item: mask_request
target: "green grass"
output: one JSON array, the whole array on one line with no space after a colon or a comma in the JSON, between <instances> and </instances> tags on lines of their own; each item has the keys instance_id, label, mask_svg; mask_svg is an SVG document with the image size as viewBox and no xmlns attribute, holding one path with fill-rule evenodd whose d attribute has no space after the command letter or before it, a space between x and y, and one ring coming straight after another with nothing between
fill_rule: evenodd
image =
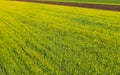
<instances>
[{"instance_id":1,"label":"green grass","mask_svg":"<svg viewBox=\"0 0 120 75\"><path fill-rule=\"evenodd\" d=\"M71 7L59 6L55 5L39 4L33 3L15 2L11 2L7 1L9 2L0 2L0 73L4 75L59 75L119 75L120 73L120 12L117 12L101 10L83 8Z\"/></svg>"}]
</instances>

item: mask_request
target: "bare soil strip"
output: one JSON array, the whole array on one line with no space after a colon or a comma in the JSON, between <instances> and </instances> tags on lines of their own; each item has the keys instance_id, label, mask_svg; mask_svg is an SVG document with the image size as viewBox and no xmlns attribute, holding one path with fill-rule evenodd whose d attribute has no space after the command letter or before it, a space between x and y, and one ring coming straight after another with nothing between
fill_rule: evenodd
<instances>
[{"instance_id":1,"label":"bare soil strip","mask_svg":"<svg viewBox=\"0 0 120 75\"><path fill-rule=\"evenodd\" d=\"M120 11L120 5L111 5L101 4L97 4L83 3L78 3L66 2L62 2L48 1L43 1L29 0L20 0L18 1L31 2L39 3L50 4L60 5L69 6L79 7L90 8L98 9L107 10L116 11Z\"/></svg>"}]
</instances>

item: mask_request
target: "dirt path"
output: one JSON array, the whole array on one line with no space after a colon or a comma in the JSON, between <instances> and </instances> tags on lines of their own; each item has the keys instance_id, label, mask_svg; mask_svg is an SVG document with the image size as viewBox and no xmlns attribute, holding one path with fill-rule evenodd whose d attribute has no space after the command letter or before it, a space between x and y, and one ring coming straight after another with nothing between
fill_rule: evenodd
<instances>
[{"instance_id":1,"label":"dirt path","mask_svg":"<svg viewBox=\"0 0 120 75\"><path fill-rule=\"evenodd\" d=\"M73 6L78 7L91 8L98 9L107 10L116 11L120 11L120 5L110 5L100 4L96 4L82 3L78 3L66 2L62 2L48 1L42 1L28 0L19 0L19 1L32 2L40 3L49 4L61 5L68 6Z\"/></svg>"}]
</instances>

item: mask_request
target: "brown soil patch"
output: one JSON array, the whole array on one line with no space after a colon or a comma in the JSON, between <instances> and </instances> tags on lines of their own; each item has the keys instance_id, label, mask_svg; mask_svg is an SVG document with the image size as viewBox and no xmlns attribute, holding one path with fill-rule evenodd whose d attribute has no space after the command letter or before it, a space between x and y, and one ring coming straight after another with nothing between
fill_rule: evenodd
<instances>
[{"instance_id":1,"label":"brown soil patch","mask_svg":"<svg viewBox=\"0 0 120 75\"><path fill-rule=\"evenodd\" d=\"M116 11L120 11L120 5L109 5L101 4L97 4L83 3L78 3L66 2L62 2L48 1L42 1L28 0L19 0L19 1L32 2L40 3L49 4L61 5L68 6L80 7L89 8L99 9L106 10Z\"/></svg>"}]
</instances>

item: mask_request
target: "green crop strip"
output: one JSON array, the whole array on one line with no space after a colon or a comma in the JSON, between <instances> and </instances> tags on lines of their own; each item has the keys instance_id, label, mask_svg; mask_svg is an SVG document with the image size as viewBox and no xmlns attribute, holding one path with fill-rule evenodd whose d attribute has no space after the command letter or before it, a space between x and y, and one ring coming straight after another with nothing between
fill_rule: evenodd
<instances>
[{"instance_id":1,"label":"green crop strip","mask_svg":"<svg viewBox=\"0 0 120 75\"><path fill-rule=\"evenodd\" d=\"M59 75L92 75L96 74L105 75L109 74L118 75L120 74L120 46L120 21L119 23L120 17L120 12L107 11L103 10L92 9L62 6L42 4L33 3L19 2L12 1L9 1L5 2L0 2L0 73L4 75Z\"/></svg>"}]
</instances>

